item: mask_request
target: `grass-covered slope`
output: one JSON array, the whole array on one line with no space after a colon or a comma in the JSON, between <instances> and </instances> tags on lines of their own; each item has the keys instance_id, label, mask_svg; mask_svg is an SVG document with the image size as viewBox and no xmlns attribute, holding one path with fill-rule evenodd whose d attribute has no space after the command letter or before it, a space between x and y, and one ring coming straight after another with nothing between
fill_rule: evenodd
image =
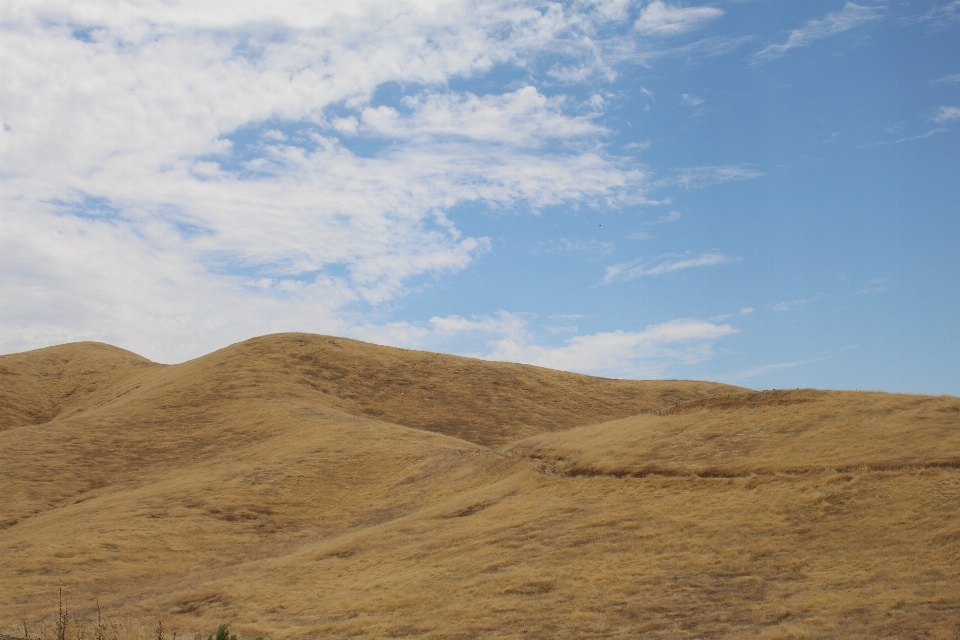
<instances>
[{"instance_id":1,"label":"grass-covered slope","mask_svg":"<svg viewBox=\"0 0 960 640\"><path fill-rule=\"evenodd\" d=\"M555 470L570 475L644 476L649 474L730 477L755 475L816 473L826 471L871 471L949 468L960 470L960 398L949 396L934 397L861 392L837 392L810 390L786 390L727 394L687 403L655 414L646 414L529 438L506 447L505 454L548 462Z\"/></svg>"},{"instance_id":2,"label":"grass-covered slope","mask_svg":"<svg viewBox=\"0 0 960 640\"><path fill-rule=\"evenodd\" d=\"M301 334L276 334L243 342L190 363L219 389L255 390L263 396L268 388L278 395L319 392L327 395L326 403L349 412L453 436L487 446L504 444L523 436L663 409L678 403L694 401L738 388L714 383L683 381L639 381L606 379L517 364L504 363L378 346L347 339Z\"/></svg>"},{"instance_id":3,"label":"grass-covered slope","mask_svg":"<svg viewBox=\"0 0 960 640\"><path fill-rule=\"evenodd\" d=\"M85 620L89 637L97 597L108 620L148 635L159 620L179 637L208 634L223 622L245 638L410 637L434 638L959 637L960 628L960 398L800 390L759 393L712 383L615 381L529 367L389 348L323 336L284 334L250 340L181 365L161 366L107 345L83 343L0 357L3 385L0 442L0 631L16 631L22 621L52 638L57 588L63 586L76 636Z\"/></svg>"},{"instance_id":4,"label":"grass-covered slope","mask_svg":"<svg viewBox=\"0 0 960 640\"><path fill-rule=\"evenodd\" d=\"M42 349L24 353L0 356L0 431L17 426L45 423L57 417L65 417L104 402L103 393L147 370L163 367L128 351L100 343L83 342Z\"/></svg>"},{"instance_id":5,"label":"grass-covered slope","mask_svg":"<svg viewBox=\"0 0 960 640\"><path fill-rule=\"evenodd\" d=\"M524 436L660 408L681 400L693 400L735 388L711 383L615 381L521 365L498 363L377 346L345 339L303 334L280 334L246 341L181 365L159 366L129 352L96 343L81 343L0 357L0 371L7 371L0 414L0 448L5 466L18 480L0 507L0 527L69 503L95 489L125 487L167 474L184 465L210 463L245 446L256 446L277 434L287 422L275 416L292 412L304 415L334 413L363 417L459 437L480 445L506 443Z\"/></svg>"}]
</instances>

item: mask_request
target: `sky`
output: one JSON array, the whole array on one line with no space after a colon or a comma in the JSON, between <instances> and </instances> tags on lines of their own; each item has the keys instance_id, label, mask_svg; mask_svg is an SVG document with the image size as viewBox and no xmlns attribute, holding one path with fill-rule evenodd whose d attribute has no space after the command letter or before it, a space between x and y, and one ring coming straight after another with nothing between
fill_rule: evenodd
<instances>
[{"instance_id":1,"label":"sky","mask_svg":"<svg viewBox=\"0 0 960 640\"><path fill-rule=\"evenodd\" d=\"M80 340L102 340L165 363L181 362L254 336L283 331L329 334L389 345L524 363L611 377L715 380L757 389L807 387L960 395L960 1L678 0L242 2L0 1L0 352L9 353Z\"/></svg>"}]
</instances>

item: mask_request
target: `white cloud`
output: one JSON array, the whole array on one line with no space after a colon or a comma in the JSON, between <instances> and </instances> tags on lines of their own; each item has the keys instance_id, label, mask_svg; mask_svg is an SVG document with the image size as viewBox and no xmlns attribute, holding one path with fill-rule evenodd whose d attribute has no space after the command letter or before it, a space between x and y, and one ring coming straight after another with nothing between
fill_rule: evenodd
<instances>
[{"instance_id":1,"label":"white cloud","mask_svg":"<svg viewBox=\"0 0 960 640\"><path fill-rule=\"evenodd\" d=\"M702 98L688 94L682 94L681 96L684 102L685 103L690 106L698 106L704 102Z\"/></svg>"},{"instance_id":2,"label":"white cloud","mask_svg":"<svg viewBox=\"0 0 960 640\"><path fill-rule=\"evenodd\" d=\"M795 307L799 307L816 301L818 299L798 299L788 302L784 301L776 304L772 307L772 311L788 311Z\"/></svg>"},{"instance_id":3,"label":"white cloud","mask_svg":"<svg viewBox=\"0 0 960 640\"><path fill-rule=\"evenodd\" d=\"M607 268L604 283L611 283L617 281L628 281L643 276L653 276L696 267L714 266L731 262L731 258L720 253L712 252L707 252L694 257L669 258L656 263L646 263L639 260L613 265Z\"/></svg>"},{"instance_id":4,"label":"white cloud","mask_svg":"<svg viewBox=\"0 0 960 640\"><path fill-rule=\"evenodd\" d=\"M857 148L868 148L882 146L890 144L897 144L924 139L937 135L948 132L950 129L943 127L936 127L918 135L902 137L894 140L884 141L861 145Z\"/></svg>"},{"instance_id":5,"label":"white cloud","mask_svg":"<svg viewBox=\"0 0 960 640\"><path fill-rule=\"evenodd\" d=\"M951 74L931 81L931 84L950 83L960 83L960 73L955 74Z\"/></svg>"},{"instance_id":6,"label":"white cloud","mask_svg":"<svg viewBox=\"0 0 960 640\"><path fill-rule=\"evenodd\" d=\"M594 253L604 255L611 253L615 248L614 243L600 241L594 238L584 239L559 238L537 243L536 252L549 253Z\"/></svg>"},{"instance_id":7,"label":"white cloud","mask_svg":"<svg viewBox=\"0 0 960 640\"><path fill-rule=\"evenodd\" d=\"M745 308L739 309L739 313L745 315L750 314L755 312L755 308L749 307Z\"/></svg>"},{"instance_id":8,"label":"white cloud","mask_svg":"<svg viewBox=\"0 0 960 640\"><path fill-rule=\"evenodd\" d=\"M665 224L669 223L674 222L682 218L682 215L680 211L674 210L665 215L662 216L657 219L643 224L650 225Z\"/></svg>"},{"instance_id":9,"label":"white cloud","mask_svg":"<svg viewBox=\"0 0 960 640\"><path fill-rule=\"evenodd\" d=\"M833 36L881 17L882 13L882 7L858 5L848 1L841 10L829 13L823 18L810 20L803 27L793 30L784 44L771 45L753 55L752 59L755 64L774 60L779 58L792 49L806 46L815 41Z\"/></svg>"},{"instance_id":10,"label":"white cloud","mask_svg":"<svg viewBox=\"0 0 960 640\"><path fill-rule=\"evenodd\" d=\"M181 249L175 232L156 224L135 229L106 220L89 220L40 214L32 216L7 216L5 211L0 289L5 293L2 307L3 345L6 351L20 351L44 345L87 339L125 345L165 362L178 361L251 336L309 326L320 332L340 333L347 324L332 311L354 302L357 294L334 277L315 277L311 281L274 279L259 283L251 278L235 276L212 278Z\"/></svg>"},{"instance_id":11,"label":"white cloud","mask_svg":"<svg viewBox=\"0 0 960 640\"><path fill-rule=\"evenodd\" d=\"M954 120L960 120L960 107L940 107L938 114L932 119L937 122L942 123Z\"/></svg>"},{"instance_id":12,"label":"white cloud","mask_svg":"<svg viewBox=\"0 0 960 640\"><path fill-rule=\"evenodd\" d=\"M800 366L832 359L836 354L859 348L856 344L825 352L816 355L808 359L764 365L749 368L723 378L728 381L733 382L747 378L759 377L775 371L790 369Z\"/></svg>"},{"instance_id":13,"label":"white cloud","mask_svg":"<svg viewBox=\"0 0 960 640\"><path fill-rule=\"evenodd\" d=\"M501 310L494 316L481 316L468 319L460 316L434 317L428 322L433 333L442 337L449 337L460 334L467 333L496 334L502 339L514 342L526 342L529 338L529 332L527 328L527 322L523 314L512 314Z\"/></svg>"},{"instance_id":14,"label":"white cloud","mask_svg":"<svg viewBox=\"0 0 960 640\"><path fill-rule=\"evenodd\" d=\"M710 36L677 46L671 47L662 47L652 46L649 40L637 49L632 58L641 64L648 65L657 60L672 58L680 58L691 62L705 58L715 58L732 52L754 39L753 35L734 38L717 36Z\"/></svg>"},{"instance_id":15,"label":"white cloud","mask_svg":"<svg viewBox=\"0 0 960 640\"><path fill-rule=\"evenodd\" d=\"M739 331L730 325L692 319L679 319L649 326L639 331L616 331L572 336L559 346L540 344L530 326L531 316L501 311L494 315L465 318L458 316L436 317L423 324L394 323L386 327L369 326L357 332L358 337L375 340L388 334L391 343L414 348L429 348L471 335L480 341L478 349L460 354L492 360L516 362L597 375L638 378L642 377L653 378L660 377L683 366L697 363L710 358L714 341Z\"/></svg>"},{"instance_id":16,"label":"white cloud","mask_svg":"<svg viewBox=\"0 0 960 640\"><path fill-rule=\"evenodd\" d=\"M341 332L364 323L363 310L403 295L410 277L463 270L491 246L485 237L464 237L444 212L465 203L536 208L568 202L611 205L643 200L645 175L606 155L599 141L606 131L593 121L599 102L585 115L561 95L547 97L531 85L494 96L451 92L449 80L484 74L497 64L523 67L545 51L573 51L593 70L605 66L590 37L605 20L623 19L623 2L569 5L439 0L434 3L370 0L347 3L264 2L198 3L149 0L125 4L40 2L5 5L2 15L0 169L4 229L0 239L2 352L92 337L113 342L163 361L181 360L254 334L287 329ZM393 106L371 103L373 95L386 83L416 87L417 94ZM396 142L355 153L349 144L375 132Z\"/></svg>"},{"instance_id":17,"label":"white cloud","mask_svg":"<svg viewBox=\"0 0 960 640\"><path fill-rule=\"evenodd\" d=\"M855 295L864 295L882 293L888 291L890 288L890 280L883 278L877 278L865 282L863 288L855 292Z\"/></svg>"},{"instance_id":18,"label":"white cloud","mask_svg":"<svg viewBox=\"0 0 960 640\"><path fill-rule=\"evenodd\" d=\"M333 125L336 130L342 133L350 135L356 133L359 125L359 121L355 116L350 116L345 118L337 118L333 120Z\"/></svg>"},{"instance_id":19,"label":"white cloud","mask_svg":"<svg viewBox=\"0 0 960 640\"><path fill-rule=\"evenodd\" d=\"M955 23L960 22L960 0L953 0L940 7L934 8L927 13L920 17L920 21L926 21L932 23L935 27L944 28L951 26Z\"/></svg>"},{"instance_id":20,"label":"white cloud","mask_svg":"<svg viewBox=\"0 0 960 640\"><path fill-rule=\"evenodd\" d=\"M487 355L489 359L515 361L552 368L596 374L635 377L658 377L672 366L694 364L709 358L713 341L738 331L731 326L690 319L673 321L650 326L639 332L618 331L571 337L562 347L551 347L523 343L508 339L497 341Z\"/></svg>"},{"instance_id":21,"label":"white cloud","mask_svg":"<svg viewBox=\"0 0 960 640\"><path fill-rule=\"evenodd\" d=\"M623 20L627 18L629 9L634 0L587 0L586 4L592 5L597 12L606 20Z\"/></svg>"},{"instance_id":22,"label":"white cloud","mask_svg":"<svg viewBox=\"0 0 960 640\"><path fill-rule=\"evenodd\" d=\"M685 8L667 4L660 0L654 0L643 8L638 19L635 24L636 29L643 35L674 35L684 33L699 28L723 15L723 10L712 7L691 7Z\"/></svg>"},{"instance_id":23,"label":"white cloud","mask_svg":"<svg viewBox=\"0 0 960 640\"><path fill-rule=\"evenodd\" d=\"M742 166L714 166L686 168L678 170L675 179L665 181L665 183L689 188L700 188L717 185L729 181L738 181L754 179L764 176L764 172L750 167Z\"/></svg>"},{"instance_id":24,"label":"white cloud","mask_svg":"<svg viewBox=\"0 0 960 640\"><path fill-rule=\"evenodd\" d=\"M780 370L789 369L808 364L825 360L827 357L816 357L810 359L798 361L787 362L758 366L747 369L732 375L728 378L732 381L762 376L771 372Z\"/></svg>"},{"instance_id":25,"label":"white cloud","mask_svg":"<svg viewBox=\"0 0 960 640\"><path fill-rule=\"evenodd\" d=\"M261 133L261 138L278 142L285 142L288 138L283 132L276 130L267 130Z\"/></svg>"},{"instance_id":26,"label":"white cloud","mask_svg":"<svg viewBox=\"0 0 960 640\"><path fill-rule=\"evenodd\" d=\"M604 135L607 131L591 121L591 116L565 116L561 112L565 97L547 98L530 85L511 93L479 97L472 94L434 94L406 98L403 103L413 111L412 116L402 117L390 107L366 108L363 113L364 124L381 134L394 137L423 139L438 136L521 145L527 147L538 146L554 139Z\"/></svg>"}]
</instances>

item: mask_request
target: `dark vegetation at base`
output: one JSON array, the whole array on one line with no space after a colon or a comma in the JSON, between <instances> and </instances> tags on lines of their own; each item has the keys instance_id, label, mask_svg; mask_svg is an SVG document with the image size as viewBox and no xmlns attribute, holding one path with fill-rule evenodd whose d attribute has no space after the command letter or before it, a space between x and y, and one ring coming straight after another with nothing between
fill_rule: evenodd
<instances>
[{"instance_id":1,"label":"dark vegetation at base","mask_svg":"<svg viewBox=\"0 0 960 640\"><path fill-rule=\"evenodd\" d=\"M89 634L85 621L78 621L71 617L69 608L65 606L63 599L63 588L57 593L59 602L56 615L54 619L53 640L84 640L88 638L92 640L106 640L111 637L120 640L124 639L124 634L118 632L108 633L108 626L104 621L98 600L96 607L97 611L96 624ZM23 623L23 637L13 636L0 633L0 640L46 640L48 628L45 620L41 625L39 636L29 629L26 622ZM206 640L237 640L237 634L231 634L228 625L222 624L217 628L217 633L208 635ZM163 621L159 620L153 634L154 640L177 640L177 630L175 629L168 635L169 630L163 628ZM193 635L198 640L204 638L199 632ZM265 636L259 635L254 640L266 640Z\"/></svg>"},{"instance_id":2,"label":"dark vegetation at base","mask_svg":"<svg viewBox=\"0 0 960 640\"><path fill-rule=\"evenodd\" d=\"M78 620L70 615L69 608L65 605L62 586L58 591L58 609L55 615L52 640L125 640L139 635L114 628L111 633L111 625L105 622L98 599L96 603L96 620L95 625L92 620ZM48 640L49 625L45 619L40 625L39 634L34 630L29 629L26 622L22 623L22 637L0 633L0 640ZM208 635L207 640L238 640L238 636L229 632L228 624L220 624L215 634ZM170 635L164 627L161 619L152 634L154 640L177 640L178 632L175 628ZM202 640L202 633L194 633L194 640ZM268 640L265 636L259 635L253 640ZM92 629L88 629L88 623L94 625Z\"/></svg>"}]
</instances>

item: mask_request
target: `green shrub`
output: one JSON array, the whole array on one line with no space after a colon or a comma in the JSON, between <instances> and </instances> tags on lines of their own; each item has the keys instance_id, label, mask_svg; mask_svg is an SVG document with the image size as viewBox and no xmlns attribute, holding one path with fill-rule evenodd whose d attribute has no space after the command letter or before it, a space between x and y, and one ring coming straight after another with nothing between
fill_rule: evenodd
<instances>
[{"instance_id":1,"label":"green shrub","mask_svg":"<svg viewBox=\"0 0 960 640\"><path fill-rule=\"evenodd\" d=\"M230 635L227 625L223 624L218 629L216 636L210 635L207 640L237 640L237 635Z\"/></svg>"}]
</instances>

